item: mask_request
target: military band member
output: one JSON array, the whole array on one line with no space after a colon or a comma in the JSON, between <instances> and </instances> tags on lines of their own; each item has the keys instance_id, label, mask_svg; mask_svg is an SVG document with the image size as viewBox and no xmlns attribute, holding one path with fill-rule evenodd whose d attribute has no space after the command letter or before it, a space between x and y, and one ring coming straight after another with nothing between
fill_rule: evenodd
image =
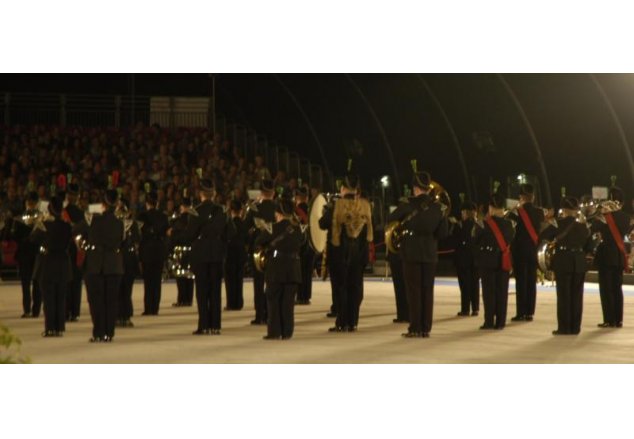
<instances>
[{"instance_id":1,"label":"military band member","mask_svg":"<svg viewBox=\"0 0 634 439\"><path fill-rule=\"evenodd\" d=\"M624 236L628 234L631 228L629 215L621 210L623 203L623 191L616 186L609 189L609 200L613 202L611 207L601 207L603 213L592 222L592 233L600 233L601 241L597 249L595 260L599 274L599 283L601 302L603 314L603 322L597 325L603 328L623 327L623 293L622 289L623 279L623 272L627 267L627 258L625 253Z\"/></svg>"},{"instance_id":2,"label":"military band member","mask_svg":"<svg viewBox=\"0 0 634 439\"><path fill-rule=\"evenodd\" d=\"M146 210L139 215L138 220L142 223L141 230L141 239L139 251L144 283L144 311L141 315L158 315L161 296L161 286L163 269L167 254L166 237L166 233L169 226L167 216L162 212L157 209L157 193L152 191L146 194Z\"/></svg>"},{"instance_id":3,"label":"military band member","mask_svg":"<svg viewBox=\"0 0 634 439\"><path fill-rule=\"evenodd\" d=\"M476 253L475 261L482 281L482 294L484 309L484 324L479 328L483 330L494 329L500 330L505 327L507 311L509 278L512 267L510 246L515 233L512 221L504 219L505 198L499 194L495 194L490 198L488 214L485 220L478 222L477 226L473 228L473 243Z\"/></svg>"},{"instance_id":4,"label":"military band member","mask_svg":"<svg viewBox=\"0 0 634 439\"><path fill-rule=\"evenodd\" d=\"M590 234L587 225L577 221L577 215L579 208L578 199L571 197L563 197L561 203L563 217L551 223L540 235L542 239L552 242L554 249L551 264L555 276L557 299L557 329L553 331L553 335L579 335L581 325L583 304L583 293L585 274L587 269L585 256Z\"/></svg>"},{"instance_id":5,"label":"military band member","mask_svg":"<svg viewBox=\"0 0 634 439\"><path fill-rule=\"evenodd\" d=\"M409 199L407 203L401 203L389 217L389 221L402 221L405 230L400 250L409 308L409 324L408 332L401 335L408 338L417 337L428 337L432 327L433 309L433 290L436 267L438 260L438 240L446 237L448 233L448 224L445 212L446 208L439 203L435 203L430 194L432 181L429 172L415 172L412 183L414 196Z\"/></svg>"},{"instance_id":6,"label":"military band member","mask_svg":"<svg viewBox=\"0 0 634 439\"><path fill-rule=\"evenodd\" d=\"M191 217L197 213L192 209L192 202L191 197L183 196L178 215L171 227L170 244L170 251L173 251L175 246L187 246L182 237L187 227ZM176 278L177 292L177 301L171 305L177 307L188 306L192 306L194 290L194 279L182 276ZM191 266L190 252L186 252L182 254L181 265L183 267Z\"/></svg>"},{"instance_id":7,"label":"military band member","mask_svg":"<svg viewBox=\"0 0 634 439\"><path fill-rule=\"evenodd\" d=\"M80 316L82 291L83 267L82 268L85 256L84 250L78 249L78 242L76 238L87 230L85 222L85 215L83 210L79 208L77 204L79 193L79 188L78 184L70 183L66 195L66 204L62 218L70 223L72 227L74 243L70 248L70 254L72 269L72 278L69 285L66 303L67 308L66 317L67 321L72 322L76 322Z\"/></svg>"},{"instance_id":8,"label":"military band member","mask_svg":"<svg viewBox=\"0 0 634 439\"><path fill-rule=\"evenodd\" d=\"M479 289L479 276L478 271L475 265L475 257L473 243L473 229L475 225L477 207L474 203L467 201L461 207L461 221L453 226L453 235L456 244L454 255L454 263L456 268L461 296L461 308L457 315L460 316L477 316L479 312L479 304L480 298Z\"/></svg>"},{"instance_id":9,"label":"military band member","mask_svg":"<svg viewBox=\"0 0 634 439\"><path fill-rule=\"evenodd\" d=\"M322 258L326 258L326 263L325 265L327 270L330 274L329 278L331 287L331 305L330 310L327 314L327 317L334 318L337 316L337 309L339 285L336 281L338 280L336 276L332 277L333 269L332 254L333 250L332 241L332 226L333 204L331 202L324 206L322 215L319 221L319 226L321 230L327 230L327 240L325 252L322 256Z\"/></svg>"},{"instance_id":10,"label":"military band member","mask_svg":"<svg viewBox=\"0 0 634 439\"><path fill-rule=\"evenodd\" d=\"M45 337L62 336L65 330L67 289L72 275L71 259L68 252L73 244L71 225L62 220L63 200L58 197L52 197L47 208L53 220L44 221L42 230L37 231L34 239L41 246L36 269L35 277L40 286L44 300L45 330L41 335Z\"/></svg>"},{"instance_id":11,"label":"military band member","mask_svg":"<svg viewBox=\"0 0 634 439\"><path fill-rule=\"evenodd\" d=\"M409 313L405 283L403 275L403 270L402 261L399 254L387 250L387 254L386 258L389 264L395 294L396 308L396 317L393 321L393 323L405 323L409 322Z\"/></svg>"},{"instance_id":12,"label":"military band member","mask_svg":"<svg viewBox=\"0 0 634 439\"><path fill-rule=\"evenodd\" d=\"M88 246L85 269L85 279L93 326L93 335L89 342L111 342L114 336L118 297L121 279L124 272L121 248L124 237L124 223L116 217L114 212L118 201L118 193L113 190L108 190L105 195L103 204L104 212L100 215L94 215L91 221L88 234Z\"/></svg>"},{"instance_id":13,"label":"military band member","mask_svg":"<svg viewBox=\"0 0 634 439\"><path fill-rule=\"evenodd\" d=\"M312 297L312 278L316 256L307 238L303 244L300 252L302 272L302 281L299 287L297 295L296 304L303 305L309 305ZM308 203L308 189L303 186L295 190L294 196L295 200L295 213L304 229L308 226L309 220L308 216L309 210Z\"/></svg>"},{"instance_id":14,"label":"military band member","mask_svg":"<svg viewBox=\"0 0 634 439\"><path fill-rule=\"evenodd\" d=\"M227 250L227 258L225 268L226 310L240 310L244 307L243 286L245 267L247 260L248 231L242 216L242 203L238 200L232 200L230 204L230 214L235 234L228 243Z\"/></svg>"},{"instance_id":15,"label":"military band member","mask_svg":"<svg viewBox=\"0 0 634 439\"><path fill-rule=\"evenodd\" d=\"M511 246L513 262L513 271L516 282L516 314L511 321L532 321L535 312L536 304L537 262L537 247L544 217L543 210L534 205L534 187L529 184L522 184L520 187L519 208L508 214L508 218L516 223L516 231L514 240Z\"/></svg>"},{"instance_id":16,"label":"military band member","mask_svg":"<svg viewBox=\"0 0 634 439\"><path fill-rule=\"evenodd\" d=\"M138 249L140 238L140 232L138 223L131 218L128 200L122 198L119 202L119 210L118 217L123 220L125 234L121 249L122 250L124 271L121 281L117 306L118 310L117 321L117 326L122 327L133 327L134 325L131 319L133 312L133 304L132 297L135 278L140 274L139 266Z\"/></svg>"},{"instance_id":17,"label":"military band member","mask_svg":"<svg viewBox=\"0 0 634 439\"><path fill-rule=\"evenodd\" d=\"M332 259L332 269L331 276L337 279L333 281L338 285L337 300L338 298L336 324L328 330L331 332L351 332L356 331L358 324L360 307L363 297L362 283L363 279L363 272L368 259L368 245L373 239L373 233L371 207L367 199L360 199L357 195L359 188L359 178L354 175L350 175L345 178L341 188L341 198L335 201L333 212L332 229L332 253L327 256Z\"/></svg>"},{"instance_id":18,"label":"military band member","mask_svg":"<svg viewBox=\"0 0 634 439\"><path fill-rule=\"evenodd\" d=\"M221 206L213 202L215 192L212 182L208 179L201 179L200 184L200 190L199 195L201 202L195 209L197 215L190 215L188 226L183 235L183 241L191 246L191 265L195 278L196 299L198 308L198 325L193 335L219 335L221 328L221 287L223 271L223 265L228 237L226 216Z\"/></svg>"},{"instance_id":19,"label":"military band member","mask_svg":"<svg viewBox=\"0 0 634 439\"><path fill-rule=\"evenodd\" d=\"M33 218L41 215L37 208L38 204L39 198L36 192L30 192L25 203L26 208L22 216L23 220L13 219L11 237L17 242L17 246L16 256L22 289L23 307L23 311L22 318L34 317L39 317L42 303L42 297L39 283L33 280L33 274L36 258L39 252L39 246L31 240L31 234L33 230Z\"/></svg>"},{"instance_id":20,"label":"military band member","mask_svg":"<svg viewBox=\"0 0 634 439\"><path fill-rule=\"evenodd\" d=\"M276 221L273 225L271 232L265 230L260 233L255 243L256 247L266 248L267 260L265 271L267 310L268 319L267 324L267 335L262 338L267 340L278 339L289 339L293 336L294 324L294 301L298 286L301 282L301 275L300 250L305 240L305 236L298 225L291 221L294 211L294 206L292 201L284 199L277 202L275 215Z\"/></svg>"},{"instance_id":21,"label":"military band member","mask_svg":"<svg viewBox=\"0 0 634 439\"><path fill-rule=\"evenodd\" d=\"M264 226L273 224L275 220L275 203L273 199L275 195L275 188L273 180L263 179L260 186L261 192L261 201L255 204L253 208L249 209L245 219L246 225L249 231L249 255L252 255L255 249L255 242L257 238ZM253 262L253 258L249 257L253 274L255 318L250 323L254 325L263 325L267 323L266 313L267 311L266 299L264 295L264 274L259 272L255 267Z\"/></svg>"}]
</instances>

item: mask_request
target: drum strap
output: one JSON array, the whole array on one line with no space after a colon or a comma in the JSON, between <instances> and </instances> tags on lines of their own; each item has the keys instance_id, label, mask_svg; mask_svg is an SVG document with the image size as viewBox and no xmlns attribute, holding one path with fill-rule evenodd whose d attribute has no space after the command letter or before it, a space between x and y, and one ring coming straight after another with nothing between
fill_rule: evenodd
<instances>
[{"instance_id":1,"label":"drum strap","mask_svg":"<svg viewBox=\"0 0 634 439\"><path fill-rule=\"evenodd\" d=\"M538 236L528 214L524 208L518 208L518 212L525 227L535 246L538 242Z\"/></svg>"},{"instance_id":2,"label":"drum strap","mask_svg":"<svg viewBox=\"0 0 634 439\"><path fill-rule=\"evenodd\" d=\"M612 214L607 212L604 216L609 229L612 236L623 258L625 270L628 272L630 271L628 266L626 253L625 250L623 238L620 233L618 229Z\"/></svg>"},{"instance_id":3,"label":"drum strap","mask_svg":"<svg viewBox=\"0 0 634 439\"><path fill-rule=\"evenodd\" d=\"M500 229L496 222L490 217L486 219L486 221L492 231L495 238L502 253L502 271L510 272L512 266L511 259L510 246L506 242Z\"/></svg>"}]
</instances>

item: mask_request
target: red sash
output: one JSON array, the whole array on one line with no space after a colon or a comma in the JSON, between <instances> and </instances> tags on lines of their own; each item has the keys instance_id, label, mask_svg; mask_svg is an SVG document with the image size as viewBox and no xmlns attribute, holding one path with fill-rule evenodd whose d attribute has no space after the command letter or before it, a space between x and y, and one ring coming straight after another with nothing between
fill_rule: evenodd
<instances>
[{"instance_id":1,"label":"red sash","mask_svg":"<svg viewBox=\"0 0 634 439\"><path fill-rule=\"evenodd\" d=\"M617 227L612 214L607 212L604 216L612 236L617 246L623 257L625 272L630 272L627 257L625 250L623 238L620 233Z\"/></svg>"},{"instance_id":2,"label":"red sash","mask_svg":"<svg viewBox=\"0 0 634 439\"><path fill-rule=\"evenodd\" d=\"M529 234L534 245L537 245L538 241L538 236L532 223L526 211L523 207L519 207L518 212L521 218L523 223Z\"/></svg>"},{"instance_id":3,"label":"red sash","mask_svg":"<svg viewBox=\"0 0 634 439\"><path fill-rule=\"evenodd\" d=\"M308 222L308 217L307 213L301 208L302 207L296 206L295 211L296 214L299 218L302 224L307 224Z\"/></svg>"},{"instance_id":4,"label":"red sash","mask_svg":"<svg viewBox=\"0 0 634 439\"><path fill-rule=\"evenodd\" d=\"M492 231L500 249L502 252L502 270L510 273L512 266L511 259L510 246L506 242L500 229L497 224L492 217L486 218L486 223L488 224Z\"/></svg>"}]
</instances>

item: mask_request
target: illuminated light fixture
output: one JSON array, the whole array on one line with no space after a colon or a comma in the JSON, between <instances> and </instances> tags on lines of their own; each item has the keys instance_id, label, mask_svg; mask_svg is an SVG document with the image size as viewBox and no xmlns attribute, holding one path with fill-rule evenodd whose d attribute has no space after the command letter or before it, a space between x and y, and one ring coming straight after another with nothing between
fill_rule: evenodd
<instances>
[{"instance_id":1,"label":"illuminated light fixture","mask_svg":"<svg viewBox=\"0 0 634 439\"><path fill-rule=\"evenodd\" d=\"M390 186L390 181L389 176L385 175L386 176L381 177L380 181L383 188L386 188Z\"/></svg>"}]
</instances>

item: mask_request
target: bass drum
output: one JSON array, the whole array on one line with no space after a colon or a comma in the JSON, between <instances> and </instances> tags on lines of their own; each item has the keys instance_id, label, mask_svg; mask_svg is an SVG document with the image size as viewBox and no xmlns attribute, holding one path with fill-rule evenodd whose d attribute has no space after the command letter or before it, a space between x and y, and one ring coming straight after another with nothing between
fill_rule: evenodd
<instances>
[{"instance_id":1,"label":"bass drum","mask_svg":"<svg viewBox=\"0 0 634 439\"><path fill-rule=\"evenodd\" d=\"M316 253L321 254L326 249L327 241L327 230L322 230L319 225L319 221L323 213L323 209L328 203L326 197L322 194L318 194L312 201L309 207L308 220L308 229L309 243L311 247Z\"/></svg>"}]
</instances>

